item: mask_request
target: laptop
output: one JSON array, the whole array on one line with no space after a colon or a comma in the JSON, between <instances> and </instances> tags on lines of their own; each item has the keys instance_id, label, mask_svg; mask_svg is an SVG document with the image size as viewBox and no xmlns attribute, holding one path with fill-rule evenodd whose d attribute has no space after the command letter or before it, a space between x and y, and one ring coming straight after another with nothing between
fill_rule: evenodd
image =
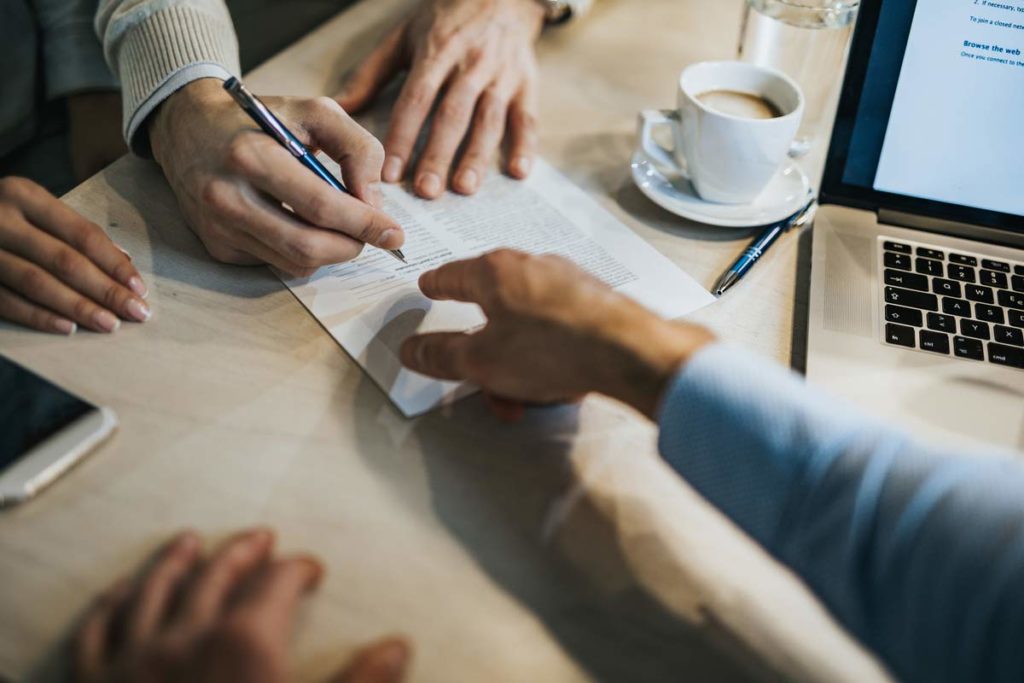
<instances>
[{"instance_id":1,"label":"laptop","mask_svg":"<svg viewBox=\"0 0 1024 683\"><path fill-rule=\"evenodd\" d=\"M809 381L928 439L961 444L983 442L1024 449L1024 55L1024 15L1007 4L916 0L868 0L862 2L823 178L812 246L806 371Z\"/></svg>"}]
</instances>

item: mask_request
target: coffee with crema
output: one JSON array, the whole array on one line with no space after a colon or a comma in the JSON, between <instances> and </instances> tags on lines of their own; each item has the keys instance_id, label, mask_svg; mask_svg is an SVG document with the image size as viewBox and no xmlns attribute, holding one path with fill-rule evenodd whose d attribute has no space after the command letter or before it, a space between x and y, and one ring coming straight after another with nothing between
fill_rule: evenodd
<instances>
[{"instance_id":1,"label":"coffee with crema","mask_svg":"<svg viewBox=\"0 0 1024 683\"><path fill-rule=\"evenodd\" d=\"M708 108L720 113L743 118L758 119L771 119L783 116L782 111L767 99L758 95L731 90L713 90L698 95L697 99Z\"/></svg>"}]
</instances>

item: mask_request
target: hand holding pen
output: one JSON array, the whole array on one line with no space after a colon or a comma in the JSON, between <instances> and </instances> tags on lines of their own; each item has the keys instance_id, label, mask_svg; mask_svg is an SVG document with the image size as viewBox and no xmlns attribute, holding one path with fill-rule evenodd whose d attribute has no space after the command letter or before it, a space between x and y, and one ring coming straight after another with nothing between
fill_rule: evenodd
<instances>
[{"instance_id":1,"label":"hand holding pen","mask_svg":"<svg viewBox=\"0 0 1024 683\"><path fill-rule=\"evenodd\" d=\"M350 194L346 187L335 177L269 109L265 104L249 92L237 78L232 77L225 81L223 87L246 113L257 123L264 132L272 138L296 160L333 189L347 195ZM401 231L392 232L384 231L376 242L380 246L388 245L394 242L391 235L397 235ZM404 254L397 248L389 248L389 253L400 261L405 262ZM369 233L358 237L369 237Z\"/></svg>"},{"instance_id":2,"label":"hand holding pen","mask_svg":"<svg viewBox=\"0 0 1024 683\"><path fill-rule=\"evenodd\" d=\"M375 184L380 181L384 156L381 144L334 101L324 97L268 97L264 101L286 123L303 144L320 149L340 163L345 182L354 197L333 189L301 164L275 140L262 132L224 89L221 78L201 78L181 88L164 101L145 123L146 136L188 225L214 260L238 265L267 264L295 276L307 276L321 266L352 260L369 244L387 249L400 248L405 238L401 225L376 207Z\"/></svg>"}]
</instances>

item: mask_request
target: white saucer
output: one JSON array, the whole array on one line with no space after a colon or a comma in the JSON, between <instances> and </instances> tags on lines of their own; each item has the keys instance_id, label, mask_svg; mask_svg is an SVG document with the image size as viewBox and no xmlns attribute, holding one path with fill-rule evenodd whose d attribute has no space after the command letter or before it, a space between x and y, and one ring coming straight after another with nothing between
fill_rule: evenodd
<instances>
[{"instance_id":1,"label":"white saucer","mask_svg":"<svg viewBox=\"0 0 1024 683\"><path fill-rule=\"evenodd\" d=\"M652 201L673 214L695 221L720 227L745 228L770 224L780 221L794 214L805 206L811 196L811 183L798 164L791 160L787 160L760 196L753 203L738 205L722 204L705 201L698 196L687 178L677 173L668 172L655 163L639 148L633 155L631 166L633 179L640 190Z\"/></svg>"}]
</instances>

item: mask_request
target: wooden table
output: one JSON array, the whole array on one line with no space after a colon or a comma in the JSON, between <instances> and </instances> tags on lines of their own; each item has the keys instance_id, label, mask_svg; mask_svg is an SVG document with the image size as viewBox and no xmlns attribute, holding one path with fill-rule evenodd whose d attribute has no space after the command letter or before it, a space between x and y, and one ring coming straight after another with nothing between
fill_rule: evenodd
<instances>
[{"instance_id":1,"label":"wooden table","mask_svg":"<svg viewBox=\"0 0 1024 683\"><path fill-rule=\"evenodd\" d=\"M672 473L656 456L653 428L626 408L594 397L580 407L536 412L518 426L499 425L475 398L415 421L406 420L267 270L212 264L184 223L156 165L126 157L67 195L67 202L103 226L131 252L150 285L154 319L146 325L128 325L113 337L81 333L69 340L0 327L0 351L118 413L123 426L112 441L38 500L0 516L0 673L16 678L51 675L61 667L57 652L73 619L96 592L134 566L175 529L191 526L216 539L241 526L274 525L284 549L314 549L328 565L328 578L305 612L297 635L296 666L301 680L319 680L346 659L352 648L383 633L404 632L416 642L414 681L884 680L880 668L841 632L807 590ZM601 0L588 20L545 36L540 47L543 74L542 153L644 238L706 285L733 258L749 235L689 225L649 204L628 179L637 110L672 104L676 74L688 62L733 55L741 7L739 0ZM374 43L408 0L376 0L359 4L247 77L257 92L309 95L334 92L345 70ZM741 290L694 316L730 340L787 363L804 300L797 286L797 239L787 239L752 274Z\"/></svg>"}]
</instances>

